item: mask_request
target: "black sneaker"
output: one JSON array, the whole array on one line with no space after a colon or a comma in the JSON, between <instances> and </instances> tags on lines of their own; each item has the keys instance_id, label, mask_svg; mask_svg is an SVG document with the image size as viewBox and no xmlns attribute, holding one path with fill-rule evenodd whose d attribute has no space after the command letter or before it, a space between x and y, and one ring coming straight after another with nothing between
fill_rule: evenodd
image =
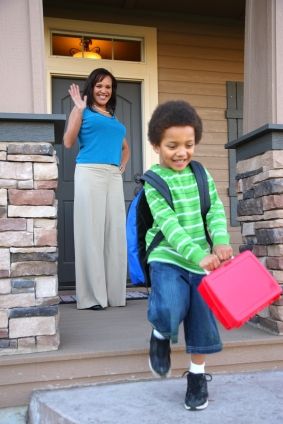
<instances>
[{"instance_id":1,"label":"black sneaker","mask_svg":"<svg viewBox=\"0 0 283 424\"><path fill-rule=\"evenodd\" d=\"M207 382L212 380L212 376L209 374L195 374L187 371L184 375L188 374L187 375L187 388L185 400L185 405L184 405L187 410L200 410L205 409L208 405L208 395Z\"/></svg>"},{"instance_id":2,"label":"black sneaker","mask_svg":"<svg viewBox=\"0 0 283 424\"><path fill-rule=\"evenodd\" d=\"M152 372L155 376L163 377L167 377L169 375L171 368L170 351L171 353L170 344L170 340L168 339L161 340L154 336L152 331L150 342L149 361L149 365Z\"/></svg>"}]
</instances>

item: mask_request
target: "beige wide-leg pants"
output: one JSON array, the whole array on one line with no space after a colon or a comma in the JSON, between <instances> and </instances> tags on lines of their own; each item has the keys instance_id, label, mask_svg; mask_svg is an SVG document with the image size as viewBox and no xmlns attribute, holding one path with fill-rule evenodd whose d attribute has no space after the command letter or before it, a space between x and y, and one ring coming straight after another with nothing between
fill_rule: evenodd
<instances>
[{"instance_id":1,"label":"beige wide-leg pants","mask_svg":"<svg viewBox=\"0 0 283 424\"><path fill-rule=\"evenodd\" d=\"M83 165L76 165L75 176L74 211L74 231L75 253L76 285L77 308L82 309L97 305L104 307L111 306L124 306L126 302L126 289L127 267L125 209L122 176L118 167L110 165L91 164Z\"/></svg>"}]
</instances>

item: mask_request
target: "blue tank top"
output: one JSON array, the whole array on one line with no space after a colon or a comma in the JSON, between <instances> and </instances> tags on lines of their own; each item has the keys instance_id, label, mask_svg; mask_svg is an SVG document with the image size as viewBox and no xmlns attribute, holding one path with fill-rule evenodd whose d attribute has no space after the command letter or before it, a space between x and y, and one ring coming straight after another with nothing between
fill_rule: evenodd
<instances>
[{"instance_id":1,"label":"blue tank top","mask_svg":"<svg viewBox=\"0 0 283 424\"><path fill-rule=\"evenodd\" d=\"M82 117L82 124L78 135L79 147L79 152L76 159L76 163L81 164L88 163L120 165L121 160L122 148L123 140L126 134L126 127L114 116L106 116L97 112L92 111L90 108L85 108Z\"/></svg>"}]
</instances>

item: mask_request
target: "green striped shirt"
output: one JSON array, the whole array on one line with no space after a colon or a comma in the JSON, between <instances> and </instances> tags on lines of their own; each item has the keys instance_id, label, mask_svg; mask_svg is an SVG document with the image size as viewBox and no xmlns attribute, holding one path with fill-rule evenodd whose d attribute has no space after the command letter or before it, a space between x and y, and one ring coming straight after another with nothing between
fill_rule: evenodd
<instances>
[{"instance_id":1,"label":"green striped shirt","mask_svg":"<svg viewBox=\"0 0 283 424\"><path fill-rule=\"evenodd\" d=\"M148 182L144 185L146 197L154 220L152 228L147 231L146 238L147 247L160 229L164 235L164 239L160 243L149 255L148 262L156 261L170 263L177 265L183 268L196 273L204 273L203 269L198 265L201 260L210 253L210 248L206 238L201 212L198 189L195 177L190 167L186 167L183 171L177 172L169 168L165 168L158 165L152 165L151 170L162 177L166 182L170 189L174 205L175 211L172 210L164 198ZM218 195L214 181L207 170L208 181L211 206L207 216L207 227L214 246L219 244L224 245L229 245L229 235L227 231L227 223L223 204Z\"/></svg>"}]
</instances>

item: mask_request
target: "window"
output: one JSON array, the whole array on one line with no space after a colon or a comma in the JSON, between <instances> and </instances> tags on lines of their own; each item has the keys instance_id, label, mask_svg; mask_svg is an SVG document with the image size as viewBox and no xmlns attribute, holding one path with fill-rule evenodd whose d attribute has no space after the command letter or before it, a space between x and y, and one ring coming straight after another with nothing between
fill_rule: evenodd
<instances>
[{"instance_id":1,"label":"window","mask_svg":"<svg viewBox=\"0 0 283 424\"><path fill-rule=\"evenodd\" d=\"M109 36L105 37L91 34L77 34L77 35L58 33L53 32L52 35L52 43L51 54L57 56L66 56L76 58L99 59L129 61L138 62L142 62L142 39L129 39Z\"/></svg>"}]
</instances>

